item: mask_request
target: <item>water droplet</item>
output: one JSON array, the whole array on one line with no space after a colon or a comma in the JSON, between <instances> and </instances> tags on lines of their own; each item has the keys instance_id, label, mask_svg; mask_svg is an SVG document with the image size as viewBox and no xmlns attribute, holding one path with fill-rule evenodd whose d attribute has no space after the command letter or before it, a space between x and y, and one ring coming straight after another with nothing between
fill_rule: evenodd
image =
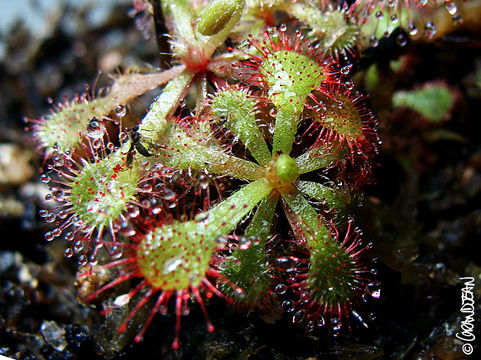
<instances>
[{"instance_id":1,"label":"water droplet","mask_svg":"<svg viewBox=\"0 0 481 360\"><path fill-rule=\"evenodd\" d=\"M209 185L209 181L207 177L203 174L201 175L200 176L200 187L205 190Z\"/></svg>"},{"instance_id":2,"label":"water droplet","mask_svg":"<svg viewBox=\"0 0 481 360\"><path fill-rule=\"evenodd\" d=\"M125 132L121 132L119 135L119 140L122 144L123 143L128 140L128 134Z\"/></svg>"},{"instance_id":3,"label":"water droplet","mask_svg":"<svg viewBox=\"0 0 481 360\"><path fill-rule=\"evenodd\" d=\"M79 256L78 260L78 264L81 266L83 266L87 265L88 261L87 262L87 257L84 255L80 255L82 256Z\"/></svg>"},{"instance_id":4,"label":"water droplet","mask_svg":"<svg viewBox=\"0 0 481 360\"><path fill-rule=\"evenodd\" d=\"M171 190L167 188L165 189L164 189L162 198L165 200L169 201L173 201L176 200L176 193Z\"/></svg>"},{"instance_id":5,"label":"water droplet","mask_svg":"<svg viewBox=\"0 0 481 360\"><path fill-rule=\"evenodd\" d=\"M50 177L46 174L42 174L40 177L40 181L44 183L48 183L50 181Z\"/></svg>"},{"instance_id":6,"label":"water droplet","mask_svg":"<svg viewBox=\"0 0 481 360\"><path fill-rule=\"evenodd\" d=\"M283 23L283 24L280 25L279 29L281 32L285 32L287 29L287 25Z\"/></svg>"},{"instance_id":7,"label":"water droplet","mask_svg":"<svg viewBox=\"0 0 481 360\"><path fill-rule=\"evenodd\" d=\"M292 318L292 322L297 324L303 322L305 320L305 316L306 314L305 310L301 309L296 312Z\"/></svg>"},{"instance_id":8,"label":"water droplet","mask_svg":"<svg viewBox=\"0 0 481 360\"><path fill-rule=\"evenodd\" d=\"M275 292L280 295L282 295L286 293L287 289L287 285L283 284L278 284L275 288Z\"/></svg>"},{"instance_id":9,"label":"water droplet","mask_svg":"<svg viewBox=\"0 0 481 360\"><path fill-rule=\"evenodd\" d=\"M52 235L55 237L59 237L61 234L62 230L59 228L55 228L57 229L52 230Z\"/></svg>"},{"instance_id":10,"label":"water droplet","mask_svg":"<svg viewBox=\"0 0 481 360\"><path fill-rule=\"evenodd\" d=\"M87 136L88 136L94 139L97 139L102 137L104 133L105 128L101 121L94 117L92 120L91 119L87 128Z\"/></svg>"},{"instance_id":11,"label":"water droplet","mask_svg":"<svg viewBox=\"0 0 481 360\"><path fill-rule=\"evenodd\" d=\"M118 105L115 110L116 116L120 118L123 118L126 114L126 107L122 106L123 105Z\"/></svg>"},{"instance_id":12,"label":"water droplet","mask_svg":"<svg viewBox=\"0 0 481 360\"><path fill-rule=\"evenodd\" d=\"M122 248L119 246L113 245L115 246L112 246L109 253L112 259L120 259L118 258L122 257Z\"/></svg>"},{"instance_id":13,"label":"water droplet","mask_svg":"<svg viewBox=\"0 0 481 360\"><path fill-rule=\"evenodd\" d=\"M222 236L218 236L216 240L217 248L220 249L224 249L226 246L228 242L226 238Z\"/></svg>"},{"instance_id":14,"label":"water droplet","mask_svg":"<svg viewBox=\"0 0 481 360\"><path fill-rule=\"evenodd\" d=\"M252 242L250 238L248 238L242 237L239 241L239 249L244 250L248 249L251 246Z\"/></svg>"},{"instance_id":15,"label":"water droplet","mask_svg":"<svg viewBox=\"0 0 481 360\"><path fill-rule=\"evenodd\" d=\"M409 35L414 36L418 33L418 30L414 23L410 23L408 27L408 29Z\"/></svg>"},{"instance_id":16,"label":"water droplet","mask_svg":"<svg viewBox=\"0 0 481 360\"><path fill-rule=\"evenodd\" d=\"M317 320L317 326L320 327L324 327L326 323L325 319L320 314L320 316Z\"/></svg>"},{"instance_id":17,"label":"water droplet","mask_svg":"<svg viewBox=\"0 0 481 360\"><path fill-rule=\"evenodd\" d=\"M375 13L375 17L378 19L382 19L383 15L383 12L382 11L378 11Z\"/></svg>"},{"instance_id":18,"label":"water droplet","mask_svg":"<svg viewBox=\"0 0 481 360\"><path fill-rule=\"evenodd\" d=\"M336 338L339 334L342 327L342 323L339 318L335 318L335 317L330 320L330 330L332 331L332 335Z\"/></svg>"},{"instance_id":19,"label":"water droplet","mask_svg":"<svg viewBox=\"0 0 481 360\"><path fill-rule=\"evenodd\" d=\"M64 159L62 158L56 157L54 160L54 166L58 168L64 166Z\"/></svg>"},{"instance_id":20,"label":"water droplet","mask_svg":"<svg viewBox=\"0 0 481 360\"><path fill-rule=\"evenodd\" d=\"M369 43L371 47L377 47L379 45L379 41L377 39L375 35L372 35L370 38Z\"/></svg>"},{"instance_id":21,"label":"water droplet","mask_svg":"<svg viewBox=\"0 0 481 360\"><path fill-rule=\"evenodd\" d=\"M72 257L74 253L72 249L71 248L67 248L64 252L64 256L67 258L71 258Z\"/></svg>"},{"instance_id":22,"label":"water droplet","mask_svg":"<svg viewBox=\"0 0 481 360\"><path fill-rule=\"evenodd\" d=\"M396 40L397 44L402 47L406 46L408 41L406 36L402 32L397 36Z\"/></svg>"},{"instance_id":23,"label":"water droplet","mask_svg":"<svg viewBox=\"0 0 481 360\"><path fill-rule=\"evenodd\" d=\"M445 7L449 14L453 16L457 13L457 7L453 0L445 0Z\"/></svg>"},{"instance_id":24,"label":"water droplet","mask_svg":"<svg viewBox=\"0 0 481 360\"><path fill-rule=\"evenodd\" d=\"M92 265L96 265L98 262L98 258L96 254L92 254L89 258L89 264Z\"/></svg>"},{"instance_id":25,"label":"water droplet","mask_svg":"<svg viewBox=\"0 0 481 360\"><path fill-rule=\"evenodd\" d=\"M51 223L55 221L56 215L52 213L49 213L45 218L47 222Z\"/></svg>"},{"instance_id":26,"label":"water droplet","mask_svg":"<svg viewBox=\"0 0 481 360\"><path fill-rule=\"evenodd\" d=\"M95 149L99 149L101 147L103 142L102 143L102 138L95 138L92 143L92 147Z\"/></svg>"},{"instance_id":27,"label":"water droplet","mask_svg":"<svg viewBox=\"0 0 481 360\"><path fill-rule=\"evenodd\" d=\"M431 39L436 35L437 29L435 25L435 24L430 21L429 21L425 24L424 28L424 32L425 36L429 39Z\"/></svg>"},{"instance_id":28,"label":"water droplet","mask_svg":"<svg viewBox=\"0 0 481 360\"><path fill-rule=\"evenodd\" d=\"M352 90L354 87L354 82L352 81L346 81L345 86L348 90Z\"/></svg>"},{"instance_id":29,"label":"water droplet","mask_svg":"<svg viewBox=\"0 0 481 360\"><path fill-rule=\"evenodd\" d=\"M269 115L272 117L276 117L277 115L277 108L275 107L271 108L269 111Z\"/></svg>"},{"instance_id":30,"label":"water droplet","mask_svg":"<svg viewBox=\"0 0 481 360\"><path fill-rule=\"evenodd\" d=\"M352 68L352 64L348 64L350 65L347 65L341 68L341 70L340 70L343 75L348 75Z\"/></svg>"},{"instance_id":31,"label":"water droplet","mask_svg":"<svg viewBox=\"0 0 481 360\"><path fill-rule=\"evenodd\" d=\"M163 273L166 274L170 273L174 271L182 264L182 260L177 258L173 258L165 261L164 266Z\"/></svg>"},{"instance_id":32,"label":"water droplet","mask_svg":"<svg viewBox=\"0 0 481 360\"><path fill-rule=\"evenodd\" d=\"M398 18L397 14L392 14L391 17L391 23L394 25L398 24L399 20L399 16Z\"/></svg>"},{"instance_id":33,"label":"water droplet","mask_svg":"<svg viewBox=\"0 0 481 360\"><path fill-rule=\"evenodd\" d=\"M381 295L381 290L380 283L376 282L371 282L373 283L368 283L366 287L366 292L371 295L371 297L375 299L379 299Z\"/></svg>"},{"instance_id":34,"label":"water droplet","mask_svg":"<svg viewBox=\"0 0 481 360\"><path fill-rule=\"evenodd\" d=\"M286 312L290 313L294 311L295 309L295 304L291 301L290 301L287 300L282 302L282 306L286 309Z\"/></svg>"},{"instance_id":35,"label":"water droplet","mask_svg":"<svg viewBox=\"0 0 481 360\"><path fill-rule=\"evenodd\" d=\"M69 242L73 240L74 238L74 233L72 232L67 232L64 237L64 241L65 240Z\"/></svg>"},{"instance_id":36,"label":"water droplet","mask_svg":"<svg viewBox=\"0 0 481 360\"><path fill-rule=\"evenodd\" d=\"M50 232L46 232L44 236L46 241L50 242L51 241L55 238L54 237L52 233Z\"/></svg>"},{"instance_id":37,"label":"water droplet","mask_svg":"<svg viewBox=\"0 0 481 360\"><path fill-rule=\"evenodd\" d=\"M83 244L81 240L78 240L74 243L73 248L74 252L76 253L80 252L83 248Z\"/></svg>"},{"instance_id":38,"label":"water droplet","mask_svg":"<svg viewBox=\"0 0 481 360\"><path fill-rule=\"evenodd\" d=\"M43 218L47 217L49 213L47 210L43 209L39 211L39 216Z\"/></svg>"}]
</instances>

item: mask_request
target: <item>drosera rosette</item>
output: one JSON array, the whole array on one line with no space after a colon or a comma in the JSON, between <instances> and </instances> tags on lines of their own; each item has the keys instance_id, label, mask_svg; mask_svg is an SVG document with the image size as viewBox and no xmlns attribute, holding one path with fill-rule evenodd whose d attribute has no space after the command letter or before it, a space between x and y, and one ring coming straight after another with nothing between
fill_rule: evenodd
<instances>
[{"instance_id":1,"label":"drosera rosette","mask_svg":"<svg viewBox=\"0 0 481 360\"><path fill-rule=\"evenodd\" d=\"M304 326L308 332L313 332L327 325L333 336L338 336L343 327L343 321L347 323L352 316L364 326L368 326L359 313L356 307L360 306L365 295L370 293L374 298L379 298L379 290L373 295L372 290L380 284L372 279L376 271L368 268L365 262L365 253L373 244L363 244L361 240L361 231L357 228L352 228L353 219L348 219L343 239L333 222L325 222L303 197L293 194L283 196L283 206L294 233L294 238L289 249L289 253L277 258L276 263L283 279L276 287L276 292L280 295L284 295L289 291L284 300L283 305L291 316L294 323Z\"/></svg>"},{"instance_id":2,"label":"drosera rosette","mask_svg":"<svg viewBox=\"0 0 481 360\"><path fill-rule=\"evenodd\" d=\"M214 328L208 317L201 291L208 297L215 295L226 298L216 287L216 282L223 282L233 287L236 293L242 293L242 290L225 278L218 270L223 257L219 251L225 251L230 232L235 229L237 225L271 190L266 181L261 179L250 183L208 210L197 213L192 220L187 213L177 217L174 212L162 211L155 215L151 213L143 222L140 218L138 229L130 238L131 241L118 244L123 248L122 257L104 265L103 268L116 268L121 272L120 276L93 292L87 299L92 301L103 292L131 279L140 278L140 283L128 293L117 298L112 307L108 307L105 311L110 311L116 306L125 306L137 293L142 292L141 298L132 308L120 326L118 331L124 331L138 310L152 298L156 297L155 304L148 318L135 338L135 341L141 341L145 331L157 312L164 313L170 300L174 298L176 320L175 335L172 347L177 350L179 344L180 316L187 313L188 302L192 297L199 305L206 318L208 331L213 331ZM247 248L244 240L238 240L238 247Z\"/></svg>"}]
</instances>

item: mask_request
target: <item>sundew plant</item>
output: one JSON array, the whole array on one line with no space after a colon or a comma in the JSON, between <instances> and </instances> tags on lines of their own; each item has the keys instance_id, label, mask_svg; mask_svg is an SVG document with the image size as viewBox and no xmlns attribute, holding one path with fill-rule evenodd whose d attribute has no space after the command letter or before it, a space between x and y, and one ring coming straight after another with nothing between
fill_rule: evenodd
<instances>
[{"instance_id":1,"label":"sundew plant","mask_svg":"<svg viewBox=\"0 0 481 360\"><path fill-rule=\"evenodd\" d=\"M65 256L78 258L80 280L88 281L102 271L110 274L81 297L99 307L107 314L120 308L126 309L117 331L124 332L148 308L132 340L140 342L157 317L170 312L176 314L171 348L180 347L181 316L187 315L191 306L199 307L205 316L208 332L215 329L209 318L209 299L216 295L237 308L255 312L260 308L282 306L284 316L310 333L326 332L330 336L342 336L354 323L369 327L364 302L381 297L381 286L368 252L373 245L357 225L356 216L362 209L363 187L374 182L373 171L380 141L377 132L378 123L369 105L368 97L357 90L353 75L364 51L401 25L399 43L405 43L404 36L434 38L437 26L429 16L440 11L461 22L455 0L440 4L429 1L360 1L341 3L335 1L247 0L169 0L161 1L135 1L135 9L150 15L144 21L163 22L168 34L156 34L165 40L168 61L160 68L142 72L133 67L112 76L112 85L97 94L82 94L54 106L49 114L31 121L30 131L45 159L40 180L49 185L48 206L39 213L52 227L45 235L46 240L66 241ZM153 90L158 94L148 108L136 113L133 106L136 99Z\"/></svg>"}]
</instances>

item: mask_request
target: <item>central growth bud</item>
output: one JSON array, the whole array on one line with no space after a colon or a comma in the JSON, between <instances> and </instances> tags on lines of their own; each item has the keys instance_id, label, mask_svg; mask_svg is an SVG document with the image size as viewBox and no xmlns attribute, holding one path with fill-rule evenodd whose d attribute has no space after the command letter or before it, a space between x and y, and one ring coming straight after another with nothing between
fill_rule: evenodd
<instances>
[{"instance_id":1,"label":"central growth bud","mask_svg":"<svg viewBox=\"0 0 481 360\"><path fill-rule=\"evenodd\" d=\"M292 182L296 181L299 175L299 170L296 162L293 158L288 155L281 154L271 162L266 169L266 177L270 184L277 190L282 193L288 192L290 190Z\"/></svg>"}]
</instances>

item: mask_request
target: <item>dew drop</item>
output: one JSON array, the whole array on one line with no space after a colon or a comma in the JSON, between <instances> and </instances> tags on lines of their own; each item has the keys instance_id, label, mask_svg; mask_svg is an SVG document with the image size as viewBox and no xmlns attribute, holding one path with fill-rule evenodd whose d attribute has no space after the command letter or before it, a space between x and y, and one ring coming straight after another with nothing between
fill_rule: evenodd
<instances>
[{"instance_id":1,"label":"dew drop","mask_svg":"<svg viewBox=\"0 0 481 360\"><path fill-rule=\"evenodd\" d=\"M169 201L173 201L176 200L176 193L171 190L167 188L165 189L164 189L162 198L165 200Z\"/></svg>"},{"instance_id":2,"label":"dew drop","mask_svg":"<svg viewBox=\"0 0 481 360\"><path fill-rule=\"evenodd\" d=\"M391 22L394 26L395 25L399 23L399 16L398 18L397 14L392 14L391 17Z\"/></svg>"},{"instance_id":3,"label":"dew drop","mask_svg":"<svg viewBox=\"0 0 481 360\"><path fill-rule=\"evenodd\" d=\"M49 242L53 240L54 238L53 234L51 233L53 232L46 232L44 236L46 241Z\"/></svg>"},{"instance_id":4,"label":"dew drop","mask_svg":"<svg viewBox=\"0 0 481 360\"><path fill-rule=\"evenodd\" d=\"M426 23L424 27L424 32L425 36L429 39L431 39L436 35L437 29L435 25L435 24L430 21Z\"/></svg>"},{"instance_id":5,"label":"dew drop","mask_svg":"<svg viewBox=\"0 0 481 360\"><path fill-rule=\"evenodd\" d=\"M375 13L375 17L378 19L382 19L383 15L383 12L382 11L378 11Z\"/></svg>"},{"instance_id":6,"label":"dew drop","mask_svg":"<svg viewBox=\"0 0 481 360\"><path fill-rule=\"evenodd\" d=\"M110 250L110 255L112 258L113 259L119 259L122 255L122 248L119 246L113 245Z\"/></svg>"},{"instance_id":7,"label":"dew drop","mask_svg":"<svg viewBox=\"0 0 481 360\"><path fill-rule=\"evenodd\" d=\"M371 295L371 297L375 299L379 299L381 295L381 290L380 283L371 282L366 285L366 292Z\"/></svg>"},{"instance_id":8,"label":"dew drop","mask_svg":"<svg viewBox=\"0 0 481 360\"><path fill-rule=\"evenodd\" d=\"M100 138L95 138L92 143L92 147L95 149L97 149L101 148L102 144L102 139Z\"/></svg>"},{"instance_id":9,"label":"dew drop","mask_svg":"<svg viewBox=\"0 0 481 360\"><path fill-rule=\"evenodd\" d=\"M94 139L98 139L102 137L104 133L105 128L101 121L94 117L92 120L91 119L87 128L87 136Z\"/></svg>"},{"instance_id":10,"label":"dew drop","mask_svg":"<svg viewBox=\"0 0 481 360\"><path fill-rule=\"evenodd\" d=\"M275 107L271 108L269 111L269 115L272 117L276 117L277 113L277 108Z\"/></svg>"},{"instance_id":11,"label":"dew drop","mask_svg":"<svg viewBox=\"0 0 481 360\"><path fill-rule=\"evenodd\" d=\"M60 167L64 166L64 160L61 158L56 157L54 160L54 166L59 168Z\"/></svg>"},{"instance_id":12,"label":"dew drop","mask_svg":"<svg viewBox=\"0 0 481 360\"><path fill-rule=\"evenodd\" d=\"M409 35L414 36L418 33L418 30L414 23L410 23L408 27L408 29Z\"/></svg>"},{"instance_id":13,"label":"dew drop","mask_svg":"<svg viewBox=\"0 0 481 360\"><path fill-rule=\"evenodd\" d=\"M39 211L39 216L43 218L47 217L49 214L49 212L47 210L43 209Z\"/></svg>"},{"instance_id":14,"label":"dew drop","mask_svg":"<svg viewBox=\"0 0 481 360\"><path fill-rule=\"evenodd\" d=\"M78 260L78 264L81 266L83 266L87 265L88 261L87 262L87 257L84 255L80 255L82 256L79 256Z\"/></svg>"},{"instance_id":15,"label":"dew drop","mask_svg":"<svg viewBox=\"0 0 481 360\"><path fill-rule=\"evenodd\" d=\"M457 7L453 0L445 0L445 7L449 14L453 16L457 13Z\"/></svg>"},{"instance_id":16,"label":"dew drop","mask_svg":"<svg viewBox=\"0 0 481 360\"><path fill-rule=\"evenodd\" d=\"M121 132L119 135L119 140L122 144L123 143L128 140L128 134L125 132Z\"/></svg>"},{"instance_id":17,"label":"dew drop","mask_svg":"<svg viewBox=\"0 0 481 360\"><path fill-rule=\"evenodd\" d=\"M342 328L342 323L339 318L332 318L330 321L330 330L332 331L332 335L335 337L339 336L341 328Z\"/></svg>"},{"instance_id":18,"label":"dew drop","mask_svg":"<svg viewBox=\"0 0 481 360\"><path fill-rule=\"evenodd\" d=\"M51 223L55 221L56 215L52 213L49 213L45 218L47 222Z\"/></svg>"},{"instance_id":19,"label":"dew drop","mask_svg":"<svg viewBox=\"0 0 481 360\"><path fill-rule=\"evenodd\" d=\"M283 23L283 24L280 25L279 29L281 32L285 32L287 29L287 25Z\"/></svg>"},{"instance_id":20,"label":"dew drop","mask_svg":"<svg viewBox=\"0 0 481 360\"><path fill-rule=\"evenodd\" d=\"M207 177L206 176L202 174L200 177L200 186L203 190L207 189L208 185L209 187L209 182Z\"/></svg>"},{"instance_id":21,"label":"dew drop","mask_svg":"<svg viewBox=\"0 0 481 360\"><path fill-rule=\"evenodd\" d=\"M64 237L64 241L65 240L69 242L73 240L74 238L74 233L72 232L67 232Z\"/></svg>"},{"instance_id":22,"label":"dew drop","mask_svg":"<svg viewBox=\"0 0 481 360\"><path fill-rule=\"evenodd\" d=\"M244 237L239 240L239 249L244 250L248 249L251 246L252 242L250 238L244 238Z\"/></svg>"},{"instance_id":23,"label":"dew drop","mask_svg":"<svg viewBox=\"0 0 481 360\"><path fill-rule=\"evenodd\" d=\"M40 181L44 183L48 183L50 181L50 177L46 174L42 174L40 177Z\"/></svg>"},{"instance_id":24,"label":"dew drop","mask_svg":"<svg viewBox=\"0 0 481 360\"><path fill-rule=\"evenodd\" d=\"M92 265L97 265L98 261L98 258L96 254L92 254L89 258L89 264Z\"/></svg>"},{"instance_id":25,"label":"dew drop","mask_svg":"<svg viewBox=\"0 0 481 360\"><path fill-rule=\"evenodd\" d=\"M67 258L71 258L72 257L74 253L72 249L71 248L67 248L64 252L64 256Z\"/></svg>"},{"instance_id":26,"label":"dew drop","mask_svg":"<svg viewBox=\"0 0 481 360\"><path fill-rule=\"evenodd\" d=\"M115 113L117 117L122 118L126 115L126 107L122 105L118 105L115 110Z\"/></svg>"},{"instance_id":27,"label":"dew drop","mask_svg":"<svg viewBox=\"0 0 481 360\"><path fill-rule=\"evenodd\" d=\"M379 41L377 40L376 36L372 35L370 38L369 43L371 47L377 47L379 45Z\"/></svg>"},{"instance_id":28,"label":"dew drop","mask_svg":"<svg viewBox=\"0 0 481 360\"><path fill-rule=\"evenodd\" d=\"M292 318L292 322L297 324L303 322L305 320L305 316L306 314L305 310L301 309L296 312Z\"/></svg>"},{"instance_id":29,"label":"dew drop","mask_svg":"<svg viewBox=\"0 0 481 360\"><path fill-rule=\"evenodd\" d=\"M78 240L74 243L73 248L74 252L76 253L80 252L83 248L83 244L81 240Z\"/></svg>"},{"instance_id":30,"label":"dew drop","mask_svg":"<svg viewBox=\"0 0 481 360\"><path fill-rule=\"evenodd\" d=\"M397 44L402 47L406 46L408 41L407 42L407 38L402 32L397 36L396 40Z\"/></svg>"},{"instance_id":31,"label":"dew drop","mask_svg":"<svg viewBox=\"0 0 481 360\"><path fill-rule=\"evenodd\" d=\"M352 64L348 64L350 65L347 65L341 68L341 70L340 70L343 75L348 75L352 68Z\"/></svg>"},{"instance_id":32,"label":"dew drop","mask_svg":"<svg viewBox=\"0 0 481 360\"><path fill-rule=\"evenodd\" d=\"M326 322L324 318L325 317L320 316L318 320L317 318L317 327L321 327L320 328L325 326Z\"/></svg>"},{"instance_id":33,"label":"dew drop","mask_svg":"<svg viewBox=\"0 0 481 360\"><path fill-rule=\"evenodd\" d=\"M218 249L223 249L225 248L227 244L227 240L226 238L222 236L218 236L216 240L216 242Z\"/></svg>"},{"instance_id":34,"label":"dew drop","mask_svg":"<svg viewBox=\"0 0 481 360\"><path fill-rule=\"evenodd\" d=\"M57 229L52 230L52 235L55 237L59 237L61 234L62 230L59 228L55 228Z\"/></svg>"},{"instance_id":35,"label":"dew drop","mask_svg":"<svg viewBox=\"0 0 481 360\"><path fill-rule=\"evenodd\" d=\"M275 288L275 292L280 295L282 295L286 293L287 289L287 285L283 284L278 284Z\"/></svg>"},{"instance_id":36,"label":"dew drop","mask_svg":"<svg viewBox=\"0 0 481 360\"><path fill-rule=\"evenodd\" d=\"M282 305L286 310L289 313L293 312L295 308L295 304L291 301L287 300L282 302Z\"/></svg>"}]
</instances>

